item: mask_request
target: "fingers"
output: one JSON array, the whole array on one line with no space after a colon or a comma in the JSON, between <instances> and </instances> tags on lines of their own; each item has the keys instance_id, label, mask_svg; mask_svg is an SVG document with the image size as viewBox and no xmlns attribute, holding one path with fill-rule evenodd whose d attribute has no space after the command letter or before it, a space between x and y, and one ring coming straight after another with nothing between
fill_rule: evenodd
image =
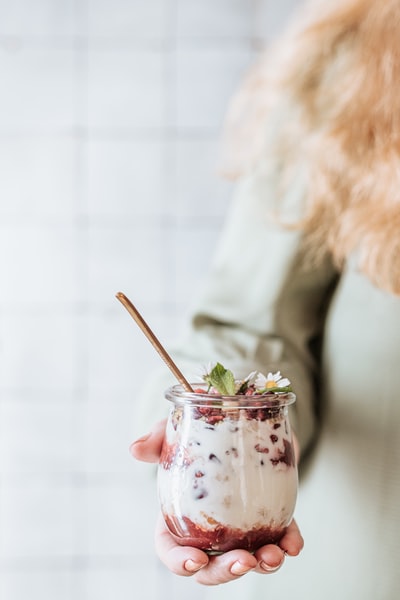
<instances>
[{"instance_id":1,"label":"fingers","mask_svg":"<svg viewBox=\"0 0 400 600\"><path fill-rule=\"evenodd\" d=\"M293 556L298 555L304 546L304 542L297 525L294 519L289 525L285 534L278 545L270 544L264 546L257 550L254 555L244 550L234 550L218 556L208 556L205 552L193 547L181 546L177 544L167 528L161 515L160 515L156 530L155 544L157 553L160 559L171 572L183 576L193 576L199 584L210 586L226 583L236 579L251 571L263 574L273 573L280 569L284 562L286 555Z\"/></svg>"},{"instance_id":2,"label":"fingers","mask_svg":"<svg viewBox=\"0 0 400 600\"><path fill-rule=\"evenodd\" d=\"M279 543L279 547L287 554L290 556L297 556L304 547L304 541L299 529L295 520L292 520L287 529L285 534Z\"/></svg>"},{"instance_id":3,"label":"fingers","mask_svg":"<svg viewBox=\"0 0 400 600\"><path fill-rule=\"evenodd\" d=\"M263 546L256 551L255 556L258 562L256 571L262 574L275 572L280 569L284 562L285 558L285 554L284 550L276 545L271 544Z\"/></svg>"},{"instance_id":4,"label":"fingers","mask_svg":"<svg viewBox=\"0 0 400 600\"><path fill-rule=\"evenodd\" d=\"M166 527L161 516L156 529L156 550L160 559L169 570L178 575L185 576L193 576L198 583L209 586L217 585L230 582L252 571L262 574L274 573L283 565L285 557L285 551L280 547L272 544L262 547L253 555L244 550L234 550L218 556L209 556L197 548L181 546L176 543ZM291 551L299 552L302 545L302 539L295 523L285 536L288 547L292 546Z\"/></svg>"},{"instance_id":5,"label":"fingers","mask_svg":"<svg viewBox=\"0 0 400 600\"><path fill-rule=\"evenodd\" d=\"M254 556L243 550L235 550L219 556L210 556L196 548L178 545L169 532L160 516L156 529L155 541L157 554L166 567L175 574L183 576L194 576L198 583L211 586L232 581L257 567L257 560Z\"/></svg>"},{"instance_id":6,"label":"fingers","mask_svg":"<svg viewBox=\"0 0 400 600\"><path fill-rule=\"evenodd\" d=\"M158 462L163 442L165 432L166 420L164 419L156 424L153 428L151 432L135 441L130 445L130 452L134 458L141 461L148 462Z\"/></svg>"},{"instance_id":7,"label":"fingers","mask_svg":"<svg viewBox=\"0 0 400 600\"><path fill-rule=\"evenodd\" d=\"M194 576L197 582L204 585L211 586L227 583L236 579L257 568L257 559L251 554L244 550L234 550L218 556L211 556L207 565L197 572Z\"/></svg>"},{"instance_id":8,"label":"fingers","mask_svg":"<svg viewBox=\"0 0 400 600\"><path fill-rule=\"evenodd\" d=\"M196 548L180 546L174 540L165 525L161 515L160 515L157 523L155 535L155 545L157 554L166 567L172 572L178 575L185 576L193 575L197 571L207 565L209 559L205 553Z\"/></svg>"},{"instance_id":9,"label":"fingers","mask_svg":"<svg viewBox=\"0 0 400 600\"><path fill-rule=\"evenodd\" d=\"M264 546L258 550L255 554L258 561L258 566L256 570L259 573L272 573L280 569L283 564L285 559L285 555L296 556L300 553L304 545L304 541L300 533L300 531L295 520L292 520L287 529L285 534L277 545L272 544Z\"/></svg>"}]
</instances>

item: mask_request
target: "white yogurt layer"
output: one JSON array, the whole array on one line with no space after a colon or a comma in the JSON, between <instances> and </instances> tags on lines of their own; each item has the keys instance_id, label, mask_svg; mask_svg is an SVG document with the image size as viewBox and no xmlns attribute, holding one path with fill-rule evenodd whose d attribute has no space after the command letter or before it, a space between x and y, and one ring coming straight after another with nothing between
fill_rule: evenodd
<instances>
[{"instance_id":1,"label":"white yogurt layer","mask_svg":"<svg viewBox=\"0 0 400 600\"><path fill-rule=\"evenodd\" d=\"M178 442L187 446L185 454L166 468L160 465L158 477L159 496L163 513L179 517L186 517L204 529L213 529L217 523L228 527L249 530L255 527L268 526L275 528L285 527L290 521L294 510L297 492L297 468L292 464L287 464L281 459L287 454L284 440L288 443L291 439L288 423L284 418L261 421L247 418L244 413L238 420L226 419L213 425L208 424L206 420L183 420L182 431L175 431L171 423L167 425L166 440L171 447Z\"/></svg>"}]
</instances>

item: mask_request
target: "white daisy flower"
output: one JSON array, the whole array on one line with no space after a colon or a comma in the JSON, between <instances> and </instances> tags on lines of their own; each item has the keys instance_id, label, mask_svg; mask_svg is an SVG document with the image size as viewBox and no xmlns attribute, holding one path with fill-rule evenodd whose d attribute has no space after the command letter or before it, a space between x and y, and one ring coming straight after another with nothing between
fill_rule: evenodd
<instances>
[{"instance_id":1,"label":"white daisy flower","mask_svg":"<svg viewBox=\"0 0 400 600\"><path fill-rule=\"evenodd\" d=\"M263 389L265 388L267 383L267 379L263 374L259 372L255 380L255 385L256 389Z\"/></svg>"},{"instance_id":2,"label":"white daisy flower","mask_svg":"<svg viewBox=\"0 0 400 600\"><path fill-rule=\"evenodd\" d=\"M290 385L290 381L286 378L282 378L280 371L274 373L269 372L266 376L261 373L258 374L255 381L255 385L257 389L270 389L278 387L286 387Z\"/></svg>"}]
</instances>

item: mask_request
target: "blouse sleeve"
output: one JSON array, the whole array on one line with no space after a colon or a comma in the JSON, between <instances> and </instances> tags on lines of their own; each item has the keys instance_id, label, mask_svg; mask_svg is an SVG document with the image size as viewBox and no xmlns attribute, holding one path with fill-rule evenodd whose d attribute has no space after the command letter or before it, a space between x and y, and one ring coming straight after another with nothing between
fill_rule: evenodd
<instances>
[{"instance_id":1,"label":"blouse sleeve","mask_svg":"<svg viewBox=\"0 0 400 600\"><path fill-rule=\"evenodd\" d=\"M297 399L292 411L292 422L303 453L310 444L316 431L319 400L316 396L316 383L319 375L318 342L323 330L324 312L328 297L337 276L329 260L312 269L304 264L303 238L301 232L283 226L269 218L269 208L274 201L268 195L272 187L267 175L255 172L240 183L209 275L194 309L187 332L171 352L185 376L190 379L200 366L212 361L219 361L241 378L254 370L265 372L277 370L290 379ZM141 422L147 426L163 416L163 390L174 382L165 368L144 390L140 406ZM303 203L302 192L304 188L299 181L291 190L285 202L285 211L298 216Z\"/></svg>"}]
</instances>

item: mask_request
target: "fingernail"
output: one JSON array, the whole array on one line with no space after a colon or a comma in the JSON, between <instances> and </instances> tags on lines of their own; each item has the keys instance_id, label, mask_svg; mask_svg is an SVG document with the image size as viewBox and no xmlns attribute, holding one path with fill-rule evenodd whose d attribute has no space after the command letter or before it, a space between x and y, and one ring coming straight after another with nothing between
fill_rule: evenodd
<instances>
[{"instance_id":1,"label":"fingernail","mask_svg":"<svg viewBox=\"0 0 400 600\"><path fill-rule=\"evenodd\" d=\"M190 559L189 559L185 562L184 566L185 570L187 570L189 572L194 573L200 570L204 565L203 563L198 563Z\"/></svg>"},{"instance_id":2,"label":"fingernail","mask_svg":"<svg viewBox=\"0 0 400 600\"><path fill-rule=\"evenodd\" d=\"M260 567L265 571L269 573L275 572L276 571L282 566L282 563L276 566L273 566L269 565L263 561L260 562Z\"/></svg>"},{"instance_id":3,"label":"fingernail","mask_svg":"<svg viewBox=\"0 0 400 600\"><path fill-rule=\"evenodd\" d=\"M145 435L144 435L133 442L132 443L130 446L130 450L137 444L148 440L151 436L152 434L151 432Z\"/></svg>"},{"instance_id":4,"label":"fingernail","mask_svg":"<svg viewBox=\"0 0 400 600\"><path fill-rule=\"evenodd\" d=\"M244 565L237 561L232 566L230 570L233 575L243 575L252 570L252 568Z\"/></svg>"}]
</instances>

